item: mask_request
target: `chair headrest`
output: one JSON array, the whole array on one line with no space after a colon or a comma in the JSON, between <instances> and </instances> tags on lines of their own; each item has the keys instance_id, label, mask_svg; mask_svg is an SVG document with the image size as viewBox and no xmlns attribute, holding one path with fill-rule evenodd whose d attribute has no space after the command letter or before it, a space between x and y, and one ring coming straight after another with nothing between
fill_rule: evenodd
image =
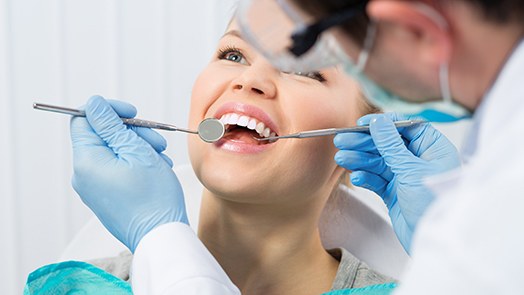
<instances>
[{"instance_id":1,"label":"chair headrest","mask_svg":"<svg viewBox=\"0 0 524 295\"><path fill-rule=\"evenodd\" d=\"M408 261L409 257L398 240L391 225L387 210L381 199L371 191L360 188L350 188L344 185L340 185L328 201L322 213L319 225L320 234L323 244L326 249L341 247L345 249L377 271L394 278L399 278Z\"/></svg>"}]
</instances>

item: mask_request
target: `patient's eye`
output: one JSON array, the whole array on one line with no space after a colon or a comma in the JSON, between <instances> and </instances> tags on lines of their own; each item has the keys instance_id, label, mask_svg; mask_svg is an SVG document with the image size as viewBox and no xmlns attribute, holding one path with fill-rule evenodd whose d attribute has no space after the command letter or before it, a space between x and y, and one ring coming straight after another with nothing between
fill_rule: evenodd
<instances>
[{"instance_id":1,"label":"patient's eye","mask_svg":"<svg viewBox=\"0 0 524 295\"><path fill-rule=\"evenodd\" d=\"M234 62L242 64L247 64L247 62L245 58L240 49L231 46L227 46L227 47L219 49L217 53L217 55L218 59L231 61Z\"/></svg>"},{"instance_id":2,"label":"patient's eye","mask_svg":"<svg viewBox=\"0 0 524 295\"><path fill-rule=\"evenodd\" d=\"M320 82L322 82L326 81L326 80L322 74L323 73L317 72L306 72L308 73L302 72L296 72L292 74L306 77L317 80Z\"/></svg>"},{"instance_id":3,"label":"patient's eye","mask_svg":"<svg viewBox=\"0 0 524 295\"><path fill-rule=\"evenodd\" d=\"M291 75L295 75L305 77L316 80L320 82L322 82L326 81L326 80L323 75L319 72L283 72L283 73Z\"/></svg>"}]
</instances>

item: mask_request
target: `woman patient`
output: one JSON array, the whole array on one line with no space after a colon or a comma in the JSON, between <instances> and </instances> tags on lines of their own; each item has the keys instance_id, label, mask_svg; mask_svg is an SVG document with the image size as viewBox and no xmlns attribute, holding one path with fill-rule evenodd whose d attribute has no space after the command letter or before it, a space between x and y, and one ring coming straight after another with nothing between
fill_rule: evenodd
<instances>
[{"instance_id":1,"label":"woman patient","mask_svg":"<svg viewBox=\"0 0 524 295\"><path fill-rule=\"evenodd\" d=\"M227 125L226 137L213 144L205 143L195 136L189 137L189 148L192 165L198 178L204 186L198 232L200 238L243 294L319 294L334 289L354 288L393 281L370 269L343 249L325 250L321 242L318 224L324 206L344 176L344 169L336 165L333 159L336 152L331 136L308 139L285 139L274 142L259 142L255 138L286 134L313 129L353 126L361 115L376 111L360 95L356 84L336 68L310 73L284 73L276 69L244 41L237 31L237 24L233 21L220 41L215 55L196 81L193 88L189 126L195 128L204 118L217 117Z\"/></svg>"}]
</instances>

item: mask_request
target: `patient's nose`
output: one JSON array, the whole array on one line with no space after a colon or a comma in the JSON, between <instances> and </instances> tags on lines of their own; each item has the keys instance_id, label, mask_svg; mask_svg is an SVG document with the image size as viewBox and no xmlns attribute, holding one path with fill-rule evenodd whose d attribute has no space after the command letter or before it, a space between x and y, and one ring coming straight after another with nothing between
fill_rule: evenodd
<instances>
[{"instance_id":1,"label":"patient's nose","mask_svg":"<svg viewBox=\"0 0 524 295\"><path fill-rule=\"evenodd\" d=\"M266 98L274 98L277 93L276 85L274 80L277 76L279 72L268 63L260 63L256 64L253 64L247 67L237 78L232 81L232 86L234 91L247 91L255 95L263 96Z\"/></svg>"}]
</instances>

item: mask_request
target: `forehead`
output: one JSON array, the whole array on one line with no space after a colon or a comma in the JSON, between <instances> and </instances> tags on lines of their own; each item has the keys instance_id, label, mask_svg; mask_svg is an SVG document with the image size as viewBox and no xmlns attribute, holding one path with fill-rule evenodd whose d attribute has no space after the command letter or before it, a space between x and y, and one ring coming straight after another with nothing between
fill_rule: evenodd
<instances>
[{"instance_id":1,"label":"forehead","mask_svg":"<svg viewBox=\"0 0 524 295\"><path fill-rule=\"evenodd\" d=\"M241 40L241 41L245 41L244 40L237 22L235 18L232 18L220 40L227 38L237 38ZM246 42L245 42L244 46L249 46L247 47L251 48L250 44Z\"/></svg>"},{"instance_id":2,"label":"forehead","mask_svg":"<svg viewBox=\"0 0 524 295\"><path fill-rule=\"evenodd\" d=\"M232 27L236 29L239 29L238 23L236 17L232 17L229 22L226 28L226 31L230 28Z\"/></svg>"},{"instance_id":3,"label":"forehead","mask_svg":"<svg viewBox=\"0 0 524 295\"><path fill-rule=\"evenodd\" d=\"M240 32L240 28L237 21L235 17L233 17L228 24L226 28L225 33L227 33L229 31L234 30Z\"/></svg>"}]
</instances>

